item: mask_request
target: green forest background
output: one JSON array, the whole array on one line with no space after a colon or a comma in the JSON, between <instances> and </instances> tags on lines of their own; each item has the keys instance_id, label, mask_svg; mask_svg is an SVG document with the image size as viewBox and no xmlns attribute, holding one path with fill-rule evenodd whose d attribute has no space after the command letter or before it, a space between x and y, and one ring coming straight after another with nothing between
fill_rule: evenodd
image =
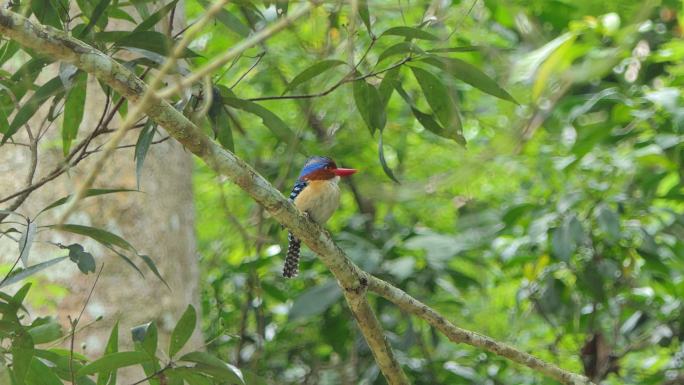
<instances>
[{"instance_id":1,"label":"green forest background","mask_svg":"<svg viewBox=\"0 0 684 385\"><path fill-rule=\"evenodd\" d=\"M306 157L327 154L343 167L359 168L360 172L341 184L342 205L326 226L339 246L364 270L395 285L436 309L458 326L490 336L604 384L674 385L684 383L684 106L681 92L684 81L684 7L680 1L498 0L433 1L357 1L355 14L346 2L327 1L289 28L248 50L212 78L214 102L203 128L287 195ZM193 178L201 289L199 317L207 351L242 369L249 384L385 384L333 277L313 253L304 246L299 278L287 280L280 276L288 233L238 187L196 160ZM557 382L495 355L447 340L433 328L380 298L372 297L372 304L405 371L414 384L553 384ZM192 69L221 54L278 15L293 11L300 1L235 1L225 7L188 48L199 56L187 58ZM197 20L206 10L207 1L185 1L187 21ZM350 70L350 63L363 79L339 84ZM140 138L160 138L152 126L145 126ZM79 0L85 16L96 7ZM108 18L124 18L118 10L108 10ZM47 297L53 289L31 288ZM151 15L131 13L136 21ZM101 36L104 45L117 36Z\"/></svg>"}]
</instances>

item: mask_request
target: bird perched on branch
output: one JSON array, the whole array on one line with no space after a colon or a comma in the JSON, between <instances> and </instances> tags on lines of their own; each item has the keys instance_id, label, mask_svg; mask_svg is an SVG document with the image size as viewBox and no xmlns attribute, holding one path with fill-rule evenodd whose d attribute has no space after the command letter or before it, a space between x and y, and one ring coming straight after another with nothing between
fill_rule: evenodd
<instances>
[{"instance_id":1,"label":"bird perched on branch","mask_svg":"<svg viewBox=\"0 0 684 385\"><path fill-rule=\"evenodd\" d=\"M305 213L314 221L322 225L327 221L339 205L340 192L338 184L340 178L354 174L358 170L343 168L338 168L334 161L327 157L313 156L306 161L292 190L289 198L299 210ZM288 237L288 247L283 272L283 276L287 278L295 277L298 273L301 241L289 232Z\"/></svg>"}]
</instances>

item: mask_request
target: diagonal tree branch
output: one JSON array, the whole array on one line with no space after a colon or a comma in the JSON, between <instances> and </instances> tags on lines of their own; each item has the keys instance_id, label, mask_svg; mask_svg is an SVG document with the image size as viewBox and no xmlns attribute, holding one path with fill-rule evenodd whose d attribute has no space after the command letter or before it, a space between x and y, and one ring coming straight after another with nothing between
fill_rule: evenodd
<instances>
[{"instance_id":1,"label":"diagonal tree branch","mask_svg":"<svg viewBox=\"0 0 684 385\"><path fill-rule=\"evenodd\" d=\"M155 98L143 111L189 150L202 159L215 171L228 177L268 211L274 218L287 227L312 250L318 254L321 260L336 278L379 367L390 384L409 384L408 380L399 365L365 294L369 287L405 310L429 322L453 341L466 343L492 352L556 379L566 385L588 385L592 383L583 376L565 371L552 364L487 337L454 326L438 313L397 288L368 274L355 265L333 241L325 230L302 214L277 190L250 166L231 152L224 149L212 141L196 126L167 102ZM15 13L0 8L0 33L12 39L20 44L74 65L103 81L134 103L138 101L148 88L145 83L116 61L82 42L54 29L36 24Z\"/></svg>"}]
</instances>

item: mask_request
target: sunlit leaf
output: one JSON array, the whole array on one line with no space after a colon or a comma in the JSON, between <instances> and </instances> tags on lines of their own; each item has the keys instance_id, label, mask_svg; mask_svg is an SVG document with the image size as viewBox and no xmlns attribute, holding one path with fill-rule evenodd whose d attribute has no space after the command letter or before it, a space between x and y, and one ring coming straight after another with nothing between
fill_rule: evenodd
<instances>
[{"instance_id":1,"label":"sunlit leaf","mask_svg":"<svg viewBox=\"0 0 684 385\"><path fill-rule=\"evenodd\" d=\"M28 266L28 261L31 249L36 232L38 227L36 222L27 220L26 229L22 234L19 240L18 245L20 257L24 267Z\"/></svg>"}]
</instances>

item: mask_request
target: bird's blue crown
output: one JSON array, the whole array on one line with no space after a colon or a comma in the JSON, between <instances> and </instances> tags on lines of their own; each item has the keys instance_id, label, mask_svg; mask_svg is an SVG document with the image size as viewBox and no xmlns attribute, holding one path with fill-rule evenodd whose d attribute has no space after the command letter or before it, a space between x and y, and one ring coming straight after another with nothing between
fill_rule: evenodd
<instances>
[{"instance_id":1,"label":"bird's blue crown","mask_svg":"<svg viewBox=\"0 0 684 385\"><path fill-rule=\"evenodd\" d=\"M308 158L306 162L299 175L299 179L301 179L305 176L313 172L323 169L329 165L336 169L335 164L333 160L327 157L319 156L313 156Z\"/></svg>"}]
</instances>

